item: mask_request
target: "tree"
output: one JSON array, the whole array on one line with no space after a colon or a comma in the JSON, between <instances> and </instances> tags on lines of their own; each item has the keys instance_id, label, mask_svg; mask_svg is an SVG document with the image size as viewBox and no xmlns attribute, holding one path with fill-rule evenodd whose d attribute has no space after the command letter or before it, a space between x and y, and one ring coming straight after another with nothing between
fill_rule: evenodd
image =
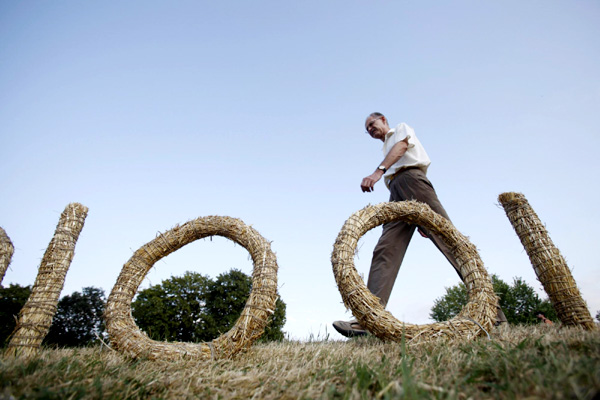
<instances>
[{"instance_id":1,"label":"tree","mask_svg":"<svg viewBox=\"0 0 600 400\"><path fill-rule=\"evenodd\" d=\"M207 319L209 322L207 329L207 338L214 339L231 328L239 317L249 296L251 290L252 282L249 276L238 270L234 269L227 273L220 274L215 281L210 283L207 295Z\"/></svg>"},{"instance_id":2,"label":"tree","mask_svg":"<svg viewBox=\"0 0 600 400\"><path fill-rule=\"evenodd\" d=\"M514 277L512 285L509 285L494 274L491 278L495 293L499 296L499 304L507 318L508 322L514 324L534 324L539 322L536 316L541 312L548 318L557 322L557 315L549 300L545 299L540 299L534 289L530 286L520 277ZM438 322L447 320L457 315L467 303L467 291L465 285L461 282L459 284L446 289L446 294L440 298L436 299L430 313L430 318Z\"/></svg>"},{"instance_id":3,"label":"tree","mask_svg":"<svg viewBox=\"0 0 600 400\"><path fill-rule=\"evenodd\" d=\"M206 295L210 282L209 278L193 272L187 272L181 277L173 277L164 281L160 284L140 291L132 304L132 314L139 327L155 340L168 340L173 341L196 342L205 340L206 320Z\"/></svg>"},{"instance_id":4,"label":"tree","mask_svg":"<svg viewBox=\"0 0 600 400\"><path fill-rule=\"evenodd\" d=\"M10 287L0 287L0 347L4 347L8 344L7 340L14 330L18 317L20 311L31 294L31 286L21 286L18 284L10 284Z\"/></svg>"},{"instance_id":5,"label":"tree","mask_svg":"<svg viewBox=\"0 0 600 400\"><path fill-rule=\"evenodd\" d=\"M58 302L57 311L47 336L44 341L45 344L63 347L70 347L87 346L97 341L97 337L103 337L104 329L103 315L105 307L105 295L103 290L95 287L84 287L81 292L74 292L70 295L65 296Z\"/></svg>"},{"instance_id":6,"label":"tree","mask_svg":"<svg viewBox=\"0 0 600 400\"><path fill-rule=\"evenodd\" d=\"M500 305L510 323L531 324L535 324L540 322L537 316L540 313L544 314L547 318L557 322L557 315L549 300L541 300L533 288L526 283L521 277L514 277L513 284L507 292L505 296L500 297Z\"/></svg>"},{"instance_id":7,"label":"tree","mask_svg":"<svg viewBox=\"0 0 600 400\"><path fill-rule=\"evenodd\" d=\"M240 315L246 303L250 293L252 285L252 281L251 277L236 269L232 269L230 272L219 275L216 280L210 285L207 297L207 313L210 321L209 336L212 339L225 332L231 329ZM270 321L266 328L261 340L265 341L274 340L283 340L284 334L282 330L286 319L285 315L286 305L281 299L277 299L274 313L271 317Z\"/></svg>"},{"instance_id":8,"label":"tree","mask_svg":"<svg viewBox=\"0 0 600 400\"><path fill-rule=\"evenodd\" d=\"M159 285L140 291L132 305L132 313L139 327L155 340L161 340L195 342L210 341L231 328L241 313L250 293L252 281L249 276L235 269L220 275L214 280L193 272L188 272L182 277L174 277L164 281ZM274 340L283 339L284 334L281 330L285 322L285 303L279 299L272 319L263 336L264 340Z\"/></svg>"},{"instance_id":9,"label":"tree","mask_svg":"<svg viewBox=\"0 0 600 400\"><path fill-rule=\"evenodd\" d=\"M430 313L430 318L437 322L442 321L446 321L459 313L467 302L468 298L467 291L464 283L461 282L453 287L446 288L446 295L441 298L436 299Z\"/></svg>"}]
</instances>

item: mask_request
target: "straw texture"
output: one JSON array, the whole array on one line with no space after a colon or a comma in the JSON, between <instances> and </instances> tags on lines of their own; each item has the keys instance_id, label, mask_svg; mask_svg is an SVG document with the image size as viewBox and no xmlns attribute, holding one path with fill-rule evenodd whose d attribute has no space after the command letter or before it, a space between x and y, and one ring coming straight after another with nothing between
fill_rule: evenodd
<instances>
[{"instance_id":1,"label":"straw texture","mask_svg":"<svg viewBox=\"0 0 600 400\"><path fill-rule=\"evenodd\" d=\"M56 311L60 293L63 287L66 274L70 266L74 253L75 246L87 216L88 208L78 203L70 203L62 213L53 238L50 242L42 259L34 285L30 296L20 312L18 321L9 343L7 351L9 355L26 357L35 355L39 352L39 348L51 325L53 317Z\"/></svg>"},{"instance_id":2,"label":"straw texture","mask_svg":"<svg viewBox=\"0 0 600 400\"><path fill-rule=\"evenodd\" d=\"M0 226L0 285L2 282L5 274L12 259L12 256L14 252L14 247L10 239L3 228Z\"/></svg>"},{"instance_id":3,"label":"straw texture","mask_svg":"<svg viewBox=\"0 0 600 400\"><path fill-rule=\"evenodd\" d=\"M105 314L107 328L111 342L117 349L133 357L146 357L150 359L174 360L182 358L203 359L208 360L226 358L250 347L254 341L262 335L270 317L274 313L277 296L277 268L276 258L267 241L255 230L238 219L219 216L210 216L196 219L158 235L155 239L141 247L124 266L108 299ZM213 235L223 236L237 243L247 249L253 259L252 289L244 309L232 329L211 342L203 343L163 342L151 340L135 323L131 314L131 302L141 283L150 269L158 260L196 240Z\"/></svg>"},{"instance_id":4,"label":"straw texture","mask_svg":"<svg viewBox=\"0 0 600 400\"><path fill-rule=\"evenodd\" d=\"M595 325L585 302L582 297L568 266L565 260L551 240L545 227L522 193L507 192L499 195L499 201L505 209L506 214L527 252L536 274L542 284L562 323L566 325L579 326L589 330L595 329Z\"/></svg>"},{"instance_id":5,"label":"straw texture","mask_svg":"<svg viewBox=\"0 0 600 400\"><path fill-rule=\"evenodd\" d=\"M426 204L412 201L382 203L377 205L370 205L352 215L345 223L336 240L331 259L335 278L345 306L350 309L361 325L378 337L385 340L400 341L404 338L409 345L440 338L451 338L470 339L480 335L492 327L496 319L498 299L494 292L491 280L474 245L447 220L435 212ZM468 291L469 301L459 314L448 321L423 325L407 324L398 320L380 304L379 299L370 292L356 270L353 259L359 239L369 230L384 223L401 220L409 223L419 225L436 234L449 246L456 257Z\"/></svg>"}]
</instances>

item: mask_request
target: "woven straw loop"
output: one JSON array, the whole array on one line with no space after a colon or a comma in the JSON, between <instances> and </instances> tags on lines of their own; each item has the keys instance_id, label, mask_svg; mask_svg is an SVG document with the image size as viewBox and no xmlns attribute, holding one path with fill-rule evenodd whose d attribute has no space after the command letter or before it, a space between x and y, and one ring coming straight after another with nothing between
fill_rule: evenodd
<instances>
[{"instance_id":1,"label":"woven straw loop","mask_svg":"<svg viewBox=\"0 0 600 400\"><path fill-rule=\"evenodd\" d=\"M124 266L108 299L105 314L107 328L111 341L117 349L133 357L145 356L151 359L174 360L184 357L189 358L209 360L228 358L239 352L248 348L262 335L277 300L277 268L276 258L270 247L270 243L255 230L238 219L220 216L208 216L190 221L161 234L135 252ZM131 315L131 301L148 272L157 261L171 253L196 240L216 235L225 237L237 243L248 250L253 261L252 289L244 309L235 324L230 330L209 343L155 342L139 329Z\"/></svg>"},{"instance_id":2,"label":"woven straw loop","mask_svg":"<svg viewBox=\"0 0 600 400\"><path fill-rule=\"evenodd\" d=\"M335 242L331 259L335 278L345 306L350 309L361 325L378 337L385 340L400 341L404 339L413 344L439 338L463 338L470 339L483 334L490 330L496 319L498 299L493 290L492 282L474 245L447 220L435 212L426 204L415 201L381 203L368 206L352 215L343 226ZM459 314L448 321L423 325L407 324L398 320L380 304L379 299L369 291L354 265L354 257L359 239L368 231L382 224L398 220L421 226L433 234L439 236L452 250L458 262L461 274L466 278L469 301Z\"/></svg>"}]
</instances>

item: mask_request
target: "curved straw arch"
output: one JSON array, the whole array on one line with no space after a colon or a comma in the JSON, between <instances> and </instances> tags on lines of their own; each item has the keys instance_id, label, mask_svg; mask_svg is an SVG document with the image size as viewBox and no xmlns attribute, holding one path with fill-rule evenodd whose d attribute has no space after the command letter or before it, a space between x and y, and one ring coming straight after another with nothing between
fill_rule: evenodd
<instances>
[{"instance_id":1,"label":"curved straw arch","mask_svg":"<svg viewBox=\"0 0 600 400\"><path fill-rule=\"evenodd\" d=\"M3 228L0 226L0 285L2 282L5 274L12 259L12 256L14 252L14 247L10 239Z\"/></svg>"},{"instance_id":2,"label":"curved straw arch","mask_svg":"<svg viewBox=\"0 0 600 400\"><path fill-rule=\"evenodd\" d=\"M270 244L255 230L238 219L219 216L209 216L196 219L158 235L155 239L141 247L124 266L107 301L105 317L108 331L111 341L117 349L133 357L145 356L151 359L178 359L184 357L199 359L215 359L226 358L251 346L254 341L262 335L270 315L274 313L277 296L277 268L276 257L270 248ZM253 261L252 287L250 295L242 312L232 329L211 342L204 343L162 342L152 340L136 326L131 314L131 302L139 286L152 266L160 259L188 244L196 240L213 235L223 236L237 243L247 249Z\"/></svg>"},{"instance_id":3,"label":"curved straw arch","mask_svg":"<svg viewBox=\"0 0 600 400\"><path fill-rule=\"evenodd\" d=\"M65 278L74 256L75 247L88 213L88 207L78 203L72 203L67 205L61 215L53 237L50 242L43 256L30 296L20 312L16 327L11 336L6 354L27 357L38 355L43 340L48 332L57 309L59 297L64 285Z\"/></svg>"},{"instance_id":4,"label":"curved straw arch","mask_svg":"<svg viewBox=\"0 0 600 400\"><path fill-rule=\"evenodd\" d=\"M403 337L408 341L414 343L443 337L450 338L460 337L469 339L482 334L493 326L497 312L498 299L493 290L492 282L474 245L447 220L435 212L426 204L412 201L382 203L368 206L350 216L342 228L335 242L331 260L336 281L346 307L350 309L361 325L378 337L385 340L401 341ZM457 260L468 291L469 301L459 314L448 321L423 325L407 324L398 320L380 304L379 299L370 292L356 270L353 260L358 241L366 232L381 224L397 220L401 220L422 226L431 232L440 236L451 249Z\"/></svg>"},{"instance_id":5,"label":"curved straw arch","mask_svg":"<svg viewBox=\"0 0 600 400\"><path fill-rule=\"evenodd\" d=\"M571 273L566 261L552 241L545 227L523 194L512 192L507 192L499 195L499 200L529 257L535 272L549 297L561 322L566 325L575 326L580 326L588 330L597 329L592 317Z\"/></svg>"}]
</instances>

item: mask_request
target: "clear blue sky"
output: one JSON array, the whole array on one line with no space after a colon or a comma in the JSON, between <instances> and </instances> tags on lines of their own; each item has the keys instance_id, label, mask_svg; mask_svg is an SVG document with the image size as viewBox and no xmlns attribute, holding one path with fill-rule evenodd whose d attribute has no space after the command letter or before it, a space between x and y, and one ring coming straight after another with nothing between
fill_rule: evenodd
<instances>
[{"instance_id":1,"label":"clear blue sky","mask_svg":"<svg viewBox=\"0 0 600 400\"><path fill-rule=\"evenodd\" d=\"M359 208L389 199L382 181L373 193L361 193L359 182L381 162L381 144L364 134L364 117L373 110L385 113L392 123L406 122L413 127L433 160L428 174L453 222L478 248L488 270L509 282L519 275L543 294L529 260L496 197L504 191L518 191L526 195L568 262L593 316L600 307L600 264L597 247L600 116L600 4L596 1L387 1L217 2L97 1L93 2L1 1L0 6L0 159L1 171L0 224L12 239L16 251L3 283L33 284L42 255L52 236L62 210L70 201L84 204L90 209L62 295L90 286L102 287L108 296L124 263L137 248L175 225L205 215L224 215L243 219L271 241L278 258L280 293L287 306L287 330L293 338L323 337L342 338L330 328L332 320L349 318L334 280L330 260L333 243L345 220ZM430 307L458 278L435 246L415 235L388 306L401 321L427 324ZM246 250L223 238L196 242L155 264L143 287L191 270L214 277L234 267L250 274L252 266ZM355 265L366 276L379 228L364 236Z\"/></svg>"}]
</instances>

